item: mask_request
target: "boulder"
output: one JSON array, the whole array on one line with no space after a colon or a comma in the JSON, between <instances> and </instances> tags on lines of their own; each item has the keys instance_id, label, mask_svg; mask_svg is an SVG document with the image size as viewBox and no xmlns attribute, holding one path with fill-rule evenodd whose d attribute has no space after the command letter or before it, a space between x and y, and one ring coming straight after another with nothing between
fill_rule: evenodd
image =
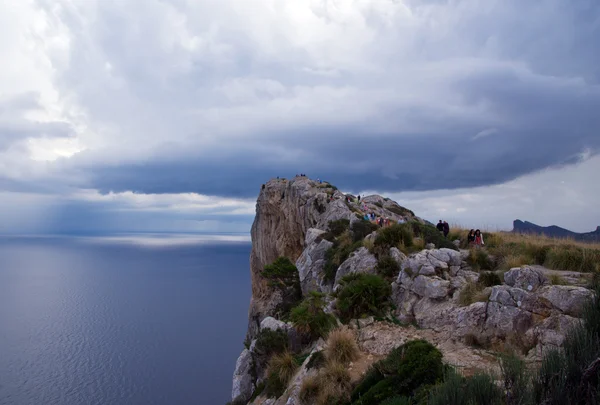
<instances>
[{"instance_id":1,"label":"boulder","mask_svg":"<svg viewBox=\"0 0 600 405\"><path fill-rule=\"evenodd\" d=\"M407 259L407 256L398 249L394 247L393 246L390 250L390 256L401 266L403 262Z\"/></svg>"},{"instance_id":2,"label":"boulder","mask_svg":"<svg viewBox=\"0 0 600 405\"><path fill-rule=\"evenodd\" d=\"M527 266L524 266L519 268L513 268L504 274L504 280L507 285L531 292L536 291L541 286L549 282L543 273Z\"/></svg>"},{"instance_id":3,"label":"boulder","mask_svg":"<svg viewBox=\"0 0 600 405\"><path fill-rule=\"evenodd\" d=\"M553 286L546 286L540 289L539 296L547 300L552 306L565 314L573 316L579 316L585 304L592 296L592 291L583 287L571 286L551 285Z\"/></svg>"},{"instance_id":4,"label":"boulder","mask_svg":"<svg viewBox=\"0 0 600 405\"><path fill-rule=\"evenodd\" d=\"M362 247L350 254L349 258L341 264L337 271L334 286L335 291L339 285L340 280L346 275L354 273L369 273L374 274L377 263L377 260L374 255L369 252L365 247Z\"/></svg>"},{"instance_id":5,"label":"boulder","mask_svg":"<svg viewBox=\"0 0 600 405\"><path fill-rule=\"evenodd\" d=\"M498 302L494 302L490 301L487 306L485 329L493 336L503 337L508 336L514 333L525 333L533 324L533 317L531 313L514 306L505 306Z\"/></svg>"},{"instance_id":6,"label":"boulder","mask_svg":"<svg viewBox=\"0 0 600 405\"><path fill-rule=\"evenodd\" d=\"M422 266L419 272L420 275L427 276L432 276L436 275L435 267L427 265L427 266Z\"/></svg>"},{"instance_id":7,"label":"boulder","mask_svg":"<svg viewBox=\"0 0 600 405\"><path fill-rule=\"evenodd\" d=\"M418 275L414 280L410 289L415 293L421 296L434 299L440 299L446 297L448 293L450 282L442 279L438 277L426 277L422 275Z\"/></svg>"},{"instance_id":8,"label":"boulder","mask_svg":"<svg viewBox=\"0 0 600 405\"><path fill-rule=\"evenodd\" d=\"M260 326L260 330L269 329L275 331L279 329L282 329L286 331L288 330L288 326L287 324L272 317L267 317L261 321Z\"/></svg>"},{"instance_id":9,"label":"boulder","mask_svg":"<svg viewBox=\"0 0 600 405\"><path fill-rule=\"evenodd\" d=\"M252 366L252 355L250 351L246 349L244 350L236 361L236 365L233 377L232 396L232 401L240 400L245 402L249 400L253 392L254 388L251 372Z\"/></svg>"},{"instance_id":10,"label":"boulder","mask_svg":"<svg viewBox=\"0 0 600 405\"><path fill-rule=\"evenodd\" d=\"M325 232L321 230L311 228L307 231L306 240L306 247L296 262L296 266L298 269L300 282L303 295L307 295L310 291L329 292L330 288L324 281L324 273L323 268L326 260L325 257L327 250L333 246L333 243L319 237Z\"/></svg>"},{"instance_id":11,"label":"boulder","mask_svg":"<svg viewBox=\"0 0 600 405\"><path fill-rule=\"evenodd\" d=\"M429 250L435 249L436 248L435 244L431 243L427 243L429 244L426 244L425 248Z\"/></svg>"}]
</instances>

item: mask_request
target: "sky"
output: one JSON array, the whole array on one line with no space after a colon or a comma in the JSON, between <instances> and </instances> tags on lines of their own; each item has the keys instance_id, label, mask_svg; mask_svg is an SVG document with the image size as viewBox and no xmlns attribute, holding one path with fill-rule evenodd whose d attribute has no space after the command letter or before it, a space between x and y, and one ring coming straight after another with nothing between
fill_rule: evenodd
<instances>
[{"instance_id":1,"label":"sky","mask_svg":"<svg viewBox=\"0 0 600 405\"><path fill-rule=\"evenodd\" d=\"M327 180L346 192L387 195L429 221L444 219L461 226L509 230L516 218L544 225L556 224L582 233L600 226L600 39L600 3L596 0L209 0L5 0L0 7L0 233L249 232L261 183L277 176L290 177L300 172Z\"/></svg>"}]
</instances>

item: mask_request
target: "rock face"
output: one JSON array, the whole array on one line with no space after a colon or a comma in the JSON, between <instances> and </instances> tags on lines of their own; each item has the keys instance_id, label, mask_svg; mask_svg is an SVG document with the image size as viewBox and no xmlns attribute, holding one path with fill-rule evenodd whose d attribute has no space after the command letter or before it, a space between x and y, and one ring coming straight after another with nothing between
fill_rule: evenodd
<instances>
[{"instance_id":1,"label":"rock face","mask_svg":"<svg viewBox=\"0 0 600 405\"><path fill-rule=\"evenodd\" d=\"M326 183L322 184L302 176L288 180L282 179L271 180L262 186L256 203L256 215L251 230L252 247L250 259L252 290L247 338L251 339L255 337L262 319L274 313L274 309L281 299L268 285L261 275L264 266L271 263L280 256L284 256L297 263L302 269L302 292L314 289L323 291L325 287L320 274L328 242L318 241L319 230L326 231L330 220L347 219L353 222L358 220L357 215L362 215L364 206L371 212L388 218L392 221L405 220L424 221L393 201L379 196L367 196L359 203L346 203L344 194Z\"/></svg>"},{"instance_id":2,"label":"rock face","mask_svg":"<svg viewBox=\"0 0 600 405\"><path fill-rule=\"evenodd\" d=\"M369 273L374 274L377 263L377 259L363 246L356 251L350 254L349 258L341 264L336 273L334 285L335 285L334 290L336 290L339 285L341 279L348 274L357 273Z\"/></svg>"},{"instance_id":3,"label":"rock face","mask_svg":"<svg viewBox=\"0 0 600 405\"><path fill-rule=\"evenodd\" d=\"M548 285L548 279L541 270L526 266L512 269L504 275L506 284L489 287L478 293L481 301L462 307L459 302L461 290L470 283L478 282L479 274L472 271L463 260L464 253L446 249L432 249L413 254L403 261L400 274L392 286L397 318L403 322L416 322L420 327L430 329L450 339L471 335L481 342L493 339L516 339L524 345L534 347L540 351L547 345L561 344L567 331L573 324L574 317L579 316L584 303L591 297L591 290L578 286Z\"/></svg>"},{"instance_id":4,"label":"rock face","mask_svg":"<svg viewBox=\"0 0 600 405\"><path fill-rule=\"evenodd\" d=\"M541 286L549 282L543 273L527 266L519 268L513 268L504 274L504 280L507 285L525 290L531 292L537 290Z\"/></svg>"},{"instance_id":5,"label":"rock face","mask_svg":"<svg viewBox=\"0 0 600 405\"><path fill-rule=\"evenodd\" d=\"M248 338L252 338L256 335L260 321L271 314L277 304L277 297L272 294L272 290L261 276L264 266L271 263L280 256L284 256L295 262L304 250L308 228L326 229L329 220L355 217L343 200L343 195L338 192L336 201L330 202L330 195L336 197L336 191L331 187L324 187L306 177L297 177L291 180L272 180L263 185L257 200L255 218L251 230L252 248L250 258L252 293L249 316Z\"/></svg>"},{"instance_id":6,"label":"rock face","mask_svg":"<svg viewBox=\"0 0 600 405\"><path fill-rule=\"evenodd\" d=\"M307 294L311 291L330 292L330 286L326 285L323 279L323 267L325 263L325 257L327 250L333 246L333 243L319 237L326 232L313 228L307 230L305 244L306 248L296 262L296 267L298 268L302 291L303 296Z\"/></svg>"},{"instance_id":7,"label":"rock face","mask_svg":"<svg viewBox=\"0 0 600 405\"><path fill-rule=\"evenodd\" d=\"M245 349L241 354L237 360L233 378L232 396L232 400L238 400L247 401L253 393L254 387L251 374L252 360L252 356L249 350Z\"/></svg>"}]
</instances>

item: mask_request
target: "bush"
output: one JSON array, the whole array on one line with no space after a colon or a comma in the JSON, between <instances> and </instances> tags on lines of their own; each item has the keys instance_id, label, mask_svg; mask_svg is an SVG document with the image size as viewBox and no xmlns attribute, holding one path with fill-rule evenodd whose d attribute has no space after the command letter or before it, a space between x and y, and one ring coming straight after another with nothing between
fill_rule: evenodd
<instances>
[{"instance_id":1,"label":"bush","mask_svg":"<svg viewBox=\"0 0 600 405\"><path fill-rule=\"evenodd\" d=\"M325 363L325 357L323 353L323 351L318 351L313 353L310 357L309 361L307 364L307 369L317 368L317 369L322 367Z\"/></svg>"},{"instance_id":2,"label":"bush","mask_svg":"<svg viewBox=\"0 0 600 405\"><path fill-rule=\"evenodd\" d=\"M269 356L276 353L282 353L288 349L289 342L287 332L282 329L273 330L269 329L263 329L258 333L255 347L255 351L260 355Z\"/></svg>"},{"instance_id":3,"label":"bush","mask_svg":"<svg viewBox=\"0 0 600 405\"><path fill-rule=\"evenodd\" d=\"M280 291L282 298L282 302L277 306L275 315L281 319L286 319L290 311L300 300L302 296L301 288L298 271L295 265L287 257L280 257L271 264L265 266L261 274L267 281L270 286Z\"/></svg>"},{"instance_id":4,"label":"bush","mask_svg":"<svg viewBox=\"0 0 600 405\"><path fill-rule=\"evenodd\" d=\"M391 256L387 255L381 255L378 260L376 268L377 273L383 277L389 278L393 278L397 277L400 271L400 267L398 263Z\"/></svg>"},{"instance_id":5,"label":"bush","mask_svg":"<svg viewBox=\"0 0 600 405\"><path fill-rule=\"evenodd\" d=\"M330 362L336 362L342 364L346 364L357 359L360 352L353 333L349 329L342 327L330 332L328 336L325 348L325 357Z\"/></svg>"},{"instance_id":6,"label":"bush","mask_svg":"<svg viewBox=\"0 0 600 405\"><path fill-rule=\"evenodd\" d=\"M265 385L265 393L268 397L277 398L283 394L289 382L298 368L298 365L293 355L290 352L286 351L282 353L274 355L269 361L267 371L267 377Z\"/></svg>"},{"instance_id":7,"label":"bush","mask_svg":"<svg viewBox=\"0 0 600 405\"><path fill-rule=\"evenodd\" d=\"M430 405L474 405L478 404L493 405L499 405L503 403L503 392L496 386L492 377L486 374L477 374L469 378L463 378L452 369L447 372L443 383L435 387L431 392L428 403Z\"/></svg>"},{"instance_id":8,"label":"bush","mask_svg":"<svg viewBox=\"0 0 600 405\"><path fill-rule=\"evenodd\" d=\"M457 250L456 246L449 240L445 238L441 232L437 230L435 226L426 224L422 224L418 222L413 222L411 223L413 230L414 236L420 236L424 240L424 244L433 243L438 248L447 248Z\"/></svg>"},{"instance_id":9,"label":"bush","mask_svg":"<svg viewBox=\"0 0 600 405\"><path fill-rule=\"evenodd\" d=\"M334 280L339 267L349 256L353 252L362 246L362 242L353 242L349 232L345 232L333 241L333 246L325 253L324 276L324 281L330 282Z\"/></svg>"},{"instance_id":10,"label":"bush","mask_svg":"<svg viewBox=\"0 0 600 405\"><path fill-rule=\"evenodd\" d=\"M386 207L387 210L398 215L405 217L410 216L415 217L414 212L404 207L397 205L394 205Z\"/></svg>"},{"instance_id":11,"label":"bush","mask_svg":"<svg viewBox=\"0 0 600 405\"><path fill-rule=\"evenodd\" d=\"M560 275L556 274L552 274L550 277L550 281L552 285L565 285L567 284L563 278Z\"/></svg>"},{"instance_id":12,"label":"bush","mask_svg":"<svg viewBox=\"0 0 600 405\"><path fill-rule=\"evenodd\" d=\"M385 400L399 396L412 396L417 388L423 385L432 384L442 377L444 369L441 352L429 343L423 340L414 340L407 343L395 349L383 360L377 363L355 390L352 397L354 400L353 404L368 405L377 405Z\"/></svg>"},{"instance_id":13,"label":"bush","mask_svg":"<svg viewBox=\"0 0 600 405\"><path fill-rule=\"evenodd\" d=\"M302 404L308 405L313 404L320 390L320 382L318 376L307 376L302 382L299 393L299 398Z\"/></svg>"},{"instance_id":14,"label":"bush","mask_svg":"<svg viewBox=\"0 0 600 405\"><path fill-rule=\"evenodd\" d=\"M320 382L320 388L316 403L319 405L326 405L344 403L349 399L349 393L351 389L351 377L345 365L334 362L329 362L321 371L319 374Z\"/></svg>"},{"instance_id":15,"label":"bush","mask_svg":"<svg viewBox=\"0 0 600 405\"><path fill-rule=\"evenodd\" d=\"M316 339L325 335L336 325L336 320L332 315L325 313L323 309L324 303L322 293L315 292L311 292L309 296L299 305L291 310L290 315L290 319L296 329L301 333L305 334L312 340Z\"/></svg>"},{"instance_id":16,"label":"bush","mask_svg":"<svg viewBox=\"0 0 600 405\"><path fill-rule=\"evenodd\" d=\"M497 285L501 285L502 281L500 277L497 273L490 271L488 272L483 272L480 274L478 282L483 286L486 287L491 287Z\"/></svg>"},{"instance_id":17,"label":"bush","mask_svg":"<svg viewBox=\"0 0 600 405\"><path fill-rule=\"evenodd\" d=\"M337 237L349 229L350 223L351 222L347 219L338 219L340 220L329 221L328 225L328 229L331 234L335 237Z\"/></svg>"},{"instance_id":18,"label":"bush","mask_svg":"<svg viewBox=\"0 0 600 405\"><path fill-rule=\"evenodd\" d=\"M345 321L355 318L359 318L365 315L383 316L387 313L391 306L390 296L391 294L391 288L390 284L380 277L375 275L359 273L356 273L345 276L340 282L341 287L337 295L337 306L341 319Z\"/></svg>"},{"instance_id":19,"label":"bush","mask_svg":"<svg viewBox=\"0 0 600 405\"><path fill-rule=\"evenodd\" d=\"M472 304L476 302L485 302L488 300L489 296L483 293L477 283L469 282L460 290L458 300L459 305L463 306L467 306Z\"/></svg>"},{"instance_id":20,"label":"bush","mask_svg":"<svg viewBox=\"0 0 600 405\"><path fill-rule=\"evenodd\" d=\"M378 226L368 221L361 219L360 221L356 221L351 225L351 229L353 237L353 241L355 242L363 240L365 237L378 229Z\"/></svg>"},{"instance_id":21,"label":"bush","mask_svg":"<svg viewBox=\"0 0 600 405\"><path fill-rule=\"evenodd\" d=\"M387 253L391 247L396 247L400 245L410 248L413 243L413 235L410 226L407 224L397 224L381 229L378 233L374 243L375 249L378 254L382 254Z\"/></svg>"},{"instance_id":22,"label":"bush","mask_svg":"<svg viewBox=\"0 0 600 405\"><path fill-rule=\"evenodd\" d=\"M471 265L475 270L490 270L494 268L494 263L490 259L488 253L481 249L471 249L467 258L467 263Z\"/></svg>"},{"instance_id":23,"label":"bush","mask_svg":"<svg viewBox=\"0 0 600 405\"><path fill-rule=\"evenodd\" d=\"M502 377L506 394L506 403L509 405L516 405L525 404L530 402L532 393L529 387L529 377L525 366L525 362L514 354L506 354L501 357L500 365Z\"/></svg>"},{"instance_id":24,"label":"bush","mask_svg":"<svg viewBox=\"0 0 600 405\"><path fill-rule=\"evenodd\" d=\"M548 250L546 257L545 265L550 268L555 269L583 272L595 272L598 268L598 263L600 263L600 251L592 249L587 249L575 246L564 246L555 246Z\"/></svg>"}]
</instances>

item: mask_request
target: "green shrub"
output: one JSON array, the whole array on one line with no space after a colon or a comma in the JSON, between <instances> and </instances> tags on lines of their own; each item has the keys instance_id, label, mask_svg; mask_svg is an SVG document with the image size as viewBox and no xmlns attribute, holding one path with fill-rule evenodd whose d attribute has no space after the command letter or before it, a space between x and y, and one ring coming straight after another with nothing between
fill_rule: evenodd
<instances>
[{"instance_id":1,"label":"green shrub","mask_svg":"<svg viewBox=\"0 0 600 405\"><path fill-rule=\"evenodd\" d=\"M340 220L329 221L328 225L328 229L331 234L335 237L337 237L349 229L350 223L351 222L347 219L338 219Z\"/></svg>"},{"instance_id":2,"label":"green shrub","mask_svg":"<svg viewBox=\"0 0 600 405\"><path fill-rule=\"evenodd\" d=\"M390 398L381 403L381 405L410 405L413 403L410 398L402 396L395 396L397 397Z\"/></svg>"},{"instance_id":3,"label":"green shrub","mask_svg":"<svg viewBox=\"0 0 600 405\"><path fill-rule=\"evenodd\" d=\"M530 379L524 361L520 358L513 354L505 354L501 356L500 365L503 383L506 394L506 403L509 405L517 405L530 403L532 399L532 394L529 383Z\"/></svg>"},{"instance_id":4,"label":"green shrub","mask_svg":"<svg viewBox=\"0 0 600 405\"><path fill-rule=\"evenodd\" d=\"M383 277L389 278L393 278L397 277L400 271L400 267L396 260L391 257L392 256L386 255L381 255L378 259L376 269L377 273Z\"/></svg>"},{"instance_id":5,"label":"green shrub","mask_svg":"<svg viewBox=\"0 0 600 405\"><path fill-rule=\"evenodd\" d=\"M443 234L440 231L439 232L435 226L427 224L422 224L418 222L410 222L413 229L413 234L422 238L425 244L432 243L438 248L447 248L457 250L456 246L448 239L444 238Z\"/></svg>"},{"instance_id":6,"label":"green shrub","mask_svg":"<svg viewBox=\"0 0 600 405\"><path fill-rule=\"evenodd\" d=\"M408 248L413 245L413 236L410 225L406 224L394 224L394 225L381 229L378 233L374 243L374 247L377 254L386 254L390 248L402 245Z\"/></svg>"},{"instance_id":7,"label":"green shrub","mask_svg":"<svg viewBox=\"0 0 600 405\"><path fill-rule=\"evenodd\" d=\"M495 385L494 380L489 374L475 374L475 375L467 379L467 385L466 390L468 399L467 403L493 405L500 405L503 401L503 392Z\"/></svg>"},{"instance_id":8,"label":"green shrub","mask_svg":"<svg viewBox=\"0 0 600 405\"><path fill-rule=\"evenodd\" d=\"M301 333L305 334L312 340L326 335L336 324L336 320L332 315L325 313L323 309L324 303L323 299L324 294L316 292L311 292L308 297L304 299L301 304L291 310L290 315L290 319L296 329Z\"/></svg>"},{"instance_id":9,"label":"green shrub","mask_svg":"<svg viewBox=\"0 0 600 405\"><path fill-rule=\"evenodd\" d=\"M281 353L288 349L289 341L287 332L282 329L273 330L269 329L263 329L258 333L255 348L257 354L267 357L273 354Z\"/></svg>"},{"instance_id":10,"label":"green shrub","mask_svg":"<svg viewBox=\"0 0 600 405\"><path fill-rule=\"evenodd\" d=\"M428 405L469 405L467 401L469 399L466 394L465 379L452 369L447 372L443 383L436 386L431 392L429 398Z\"/></svg>"},{"instance_id":11,"label":"green shrub","mask_svg":"<svg viewBox=\"0 0 600 405\"><path fill-rule=\"evenodd\" d=\"M546 259L544 264L549 268L556 269L583 272L595 272L598 268L598 263L600 263L600 251L592 249L586 249L576 246L561 245L552 247L546 254Z\"/></svg>"},{"instance_id":12,"label":"green shrub","mask_svg":"<svg viewBox=\"0 0 600 405\"><path fill-rule=\"evenodd\" d=\"M354 391L352 397L355 405L377 405L385 400L399 396L412 396L417 389L423 385L432 384L442 377L444 369L441 352L431 344L423 340L416 340L408 342L392 351L385 359L377 363L367 374L363 380Z\"/></svg>"},{"instance_id":13,"label":"green shrub","mask_svg":"<svg viewBox=\"0 0 600 405\"><path fill-rule=\"evenodd\" d=\"M471 249L467 258L467 263L472 266L473 270L490 270L494 268L494 264L489 257L489 255L484 250L480 249Z\"/></svg>"},{"instance_id":14,"label":"green shrub","mask_svg":"<svg viewBox=\"0 0 600 405\"><path fill-rule=\"evenodd\" d=\"M365 237L378 229L377 225L365 220L361 216L361 221L356 221L351 225L351 229L353 237L353 241L355 242L363 240Z\"/></svg>"},{"instance_id":15,"label":"green shrub","mask_svg":"<svg viewBox=\"0 0 600 405\"><path fill-rule=\"evenodd\" d=\"M307 364L307 369L320 368L325 364L325 357L323 353L323 351L318 351L313 353L310 357L309 361Z\"/></svg>"},{"instance_id":16,"label":"green shrub","mask_svg":"<svg viewBox=\"0 0 600 405\"><path fill-rule=\"evenodd\" d=\"M391 306L390 296L391 294L391 288L390 284L380 277L375 275L360 273L356 273L345 276L340 282L341 287L337 295L337 306L341 319L345 321L355 318L359 318L365 315L383 316L387 313Z\"/></svg>"},{"instance_id":17,"label":"green shrub","mask_svg":"<svg viewBox=\"0 0 600 405\"><path fill-rule=\"evenodd\" d=\"M295 265L287 257L279 257L271 264L265 266L261 274L267 281L270 286L280 291L282 298L282 302L277 306L275 315L281 319L286 319L291 309L298 304L302 296L301 288L298 271Z\"/></svg>"},{"instance_id":18,"label":"green shrub","mask_svg":"<svg viewBox=\"0 0 600 405\"><path fill-rule=\"evenodd\" d=\"M265 386L266 385L264 381L257 385L249 401L250 402L252 402L259 396L264 392ZM243 405L246 405L246 403L244 400Z\"/></svg>"},{"instance_id":19,"label":"green shrub","mask_svg":"<svg viewBox=\"0 0 600 405\"><path fill-rule=\"evenodd\" d=\"M486 272L483 272L480 274L478 282L483 286L486 287L491 287L497 285L501 285L502 281L500 277L497 273L490 271Z\"/></svg>"},{"instance_id":20,"label":"green shrub","mask_svg":"<svg viewBox=\"0 0 600 405\"><path fill-rule=\"evenodd\" d=\"M404 217L409 216L413 216L414 218L414 212L404 207L397 205L394 205L386 207L387 210L391 212Z\"/></svg>"}]
</instances>

